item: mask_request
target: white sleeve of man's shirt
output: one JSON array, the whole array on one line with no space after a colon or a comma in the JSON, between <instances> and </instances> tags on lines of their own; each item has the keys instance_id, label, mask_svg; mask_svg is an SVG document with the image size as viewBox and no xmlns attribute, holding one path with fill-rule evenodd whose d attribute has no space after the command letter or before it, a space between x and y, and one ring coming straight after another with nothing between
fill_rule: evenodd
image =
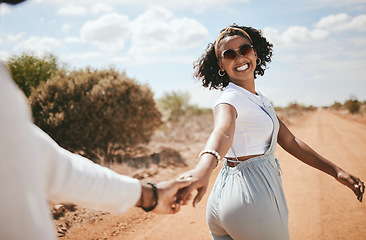
<instances>
[{"instance_id":1,"label":"white sleeve of man's shirt","mask_svg":"<svg viewBox=\"0 0 366 240\"><path fill-rule=\"evenodd\" d=\"M44 240L55 239L55 233L49 210L48 199L71 202L92 208L111 212L122 213L135 205L141 195L141 185L138 180L117 174L109 169L102 167L78 155L72 153L60 147L45 133L32 123L29 107L24 95L14 83L7 68L0 61L0 194L0 239L29 239Z\"/></svg>"},{"instance_id":2,"label":"white sleeve of man's shirt","mask_svg":"<svg viewBox=\"0 0 366 240\"><path fill-rule=\"evenodd\" d=\"M32 125L34 135L37 139L39 150L42 154L43 165L47 168L44 172L46 177L48 197L55 201L68 201L92 208L112 212L123 213L135 205L139 198L141 193L141 187L140 182L136 179L121 175L109 169L96 164L81 156L70 152L58 146L51 138L35 125Z\"/></svg>"}]
</instances>

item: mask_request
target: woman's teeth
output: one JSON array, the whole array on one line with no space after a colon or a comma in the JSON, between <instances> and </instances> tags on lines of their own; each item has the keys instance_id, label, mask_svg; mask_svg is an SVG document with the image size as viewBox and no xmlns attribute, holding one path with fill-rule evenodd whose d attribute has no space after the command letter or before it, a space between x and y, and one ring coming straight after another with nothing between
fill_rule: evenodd
<instances>
[{"instance_id":1,"label":"woman's teeth","mask_svg":"<svg viewBox=\"0 0 366 240\"><path fill-rule=\"evenodd\" d=\"M241 66L235 69L238 71L243 71L247 69L248 69L249 65L247 64Z\"/></svg>"}]
</instances>

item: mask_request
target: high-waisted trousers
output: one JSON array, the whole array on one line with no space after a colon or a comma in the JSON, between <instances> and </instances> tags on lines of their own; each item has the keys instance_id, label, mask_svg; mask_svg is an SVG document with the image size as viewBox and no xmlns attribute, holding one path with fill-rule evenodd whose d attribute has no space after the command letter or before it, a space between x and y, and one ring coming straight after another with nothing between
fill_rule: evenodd
<instances>
[{"instance_id":1,"label":"high-waisted trousers","mask_svg":"<svg viewBox=\"0 0 366 240\"><path fill-rule=\"evenodd\" d=\"M225 162L216 180L208 200L206 215L209 228L213 239L258 240L285 240L289 239L288 221L288 210L284 194L280 175L281 173L277 159L275 159L274 154L277 141L277 135L279 126L278 121L273 109L264 109L271 117L274 122L274 129L271 141L270 146L264 155L251 158L241 162L236 167L229 167Z\"/></svg>"}]
</instances>

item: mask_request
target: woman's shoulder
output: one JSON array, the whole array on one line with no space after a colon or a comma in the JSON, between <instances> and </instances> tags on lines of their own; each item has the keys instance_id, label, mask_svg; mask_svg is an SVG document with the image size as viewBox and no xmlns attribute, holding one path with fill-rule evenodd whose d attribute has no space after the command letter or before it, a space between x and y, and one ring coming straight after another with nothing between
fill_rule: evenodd
<instances>
[{"instance_id":1,"label":"woman's shoulder","mask_svg":"<svg viewBox=\"0 0 366 240\"><path fill-rule=\"evenodd\" d=\"M270 100L263 92L257 91L256 91L257 93L260 97L264 105L268 107L273 106Z\"/></svg>"},{"instance_id":2,"label":"woman's shoulder","mask_svg":"<svg viewBox=\"0 0 366 240\"><path fill-rule=\"evenodd\" d=\"M240 92L239 92L234 89L230 88L225 88L218 97L217 100L217 101L226 100L224 99L230 100L234 100L240 98L241 96Z\"/></svg>"},{"instance_id":3,"label":"woman's shoulder","mask_svg":"<svg viewBox=\"0 0 366 240\"><path fill-rule=\"evenodd\" d=\"M233 106L238 110L244 108L245 108L246 105L250 104L250 99L246 96L241 93L241 92L236 90L236 89L231 88L227 88L223 90L223 91L218 97L214 106L215 107L220 104L224 103L229 104Z\"/></svg>"}]
</instances>

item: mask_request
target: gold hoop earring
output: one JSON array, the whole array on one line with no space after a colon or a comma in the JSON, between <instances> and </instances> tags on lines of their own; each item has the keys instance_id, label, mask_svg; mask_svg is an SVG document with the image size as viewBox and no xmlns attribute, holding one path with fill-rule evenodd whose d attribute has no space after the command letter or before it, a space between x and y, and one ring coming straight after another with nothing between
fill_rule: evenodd
<instances>
[{"instance_id":1,"label":"gold hoop earring","mask_svg":"<svg viewBox=\"0 0 366 240\"><path fill-rule=\"evenodd\" d=\"M225 70L219 69L218 74L219 76L223 77L225 74Z\"/></svg>"},{"instance_id":2,"label":"gold hoop earring","mask_svg":"<svg viewBox=\"0 0 366 240\"><path fill-rule=\"evenodd\" d=\"M259 58L257 58L256 63L258 65L262 64L261 63L261 59Z\"/></svg>"}]
</instances>

